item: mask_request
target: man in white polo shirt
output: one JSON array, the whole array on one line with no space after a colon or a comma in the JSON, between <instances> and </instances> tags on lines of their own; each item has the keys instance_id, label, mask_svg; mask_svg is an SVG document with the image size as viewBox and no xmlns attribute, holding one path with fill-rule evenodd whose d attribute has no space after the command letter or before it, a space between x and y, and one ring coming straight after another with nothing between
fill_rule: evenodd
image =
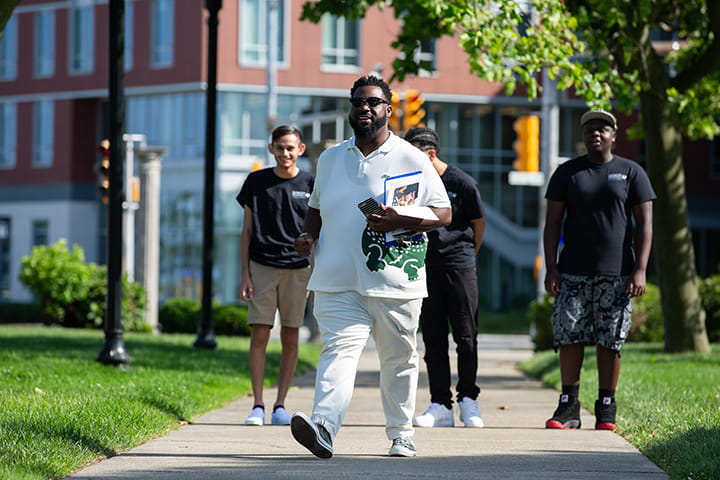
<instances>
[{"instance_id":1,"label":"man in white polo shirt","mask_svg":"<svg viewBox=\"0 0 720 480\"><path fill-rule=\"evenodd\" d=\"M392 112L390 87L376 75L358 78L351 89L349 120L356 136L323 152L318 161L315 183L303 232L294 244L300 255L314 255L314 268L307 288L315 293L314 313L321 331L323 349L317 370L314 407L310 417L298 412L291 418L291 431L296 440L318 457L331 458L334 441L350 403L359 357L371 334L376 344L381 366L380 384L387 436L392 442L389 455L405 457L415 456L412 419L414 413L419 363L416 347L416 334L423 297L427 295L424 264L428 241L424 232L449 224L451 219L450 203L440 177L424 154L388 129L387 121ZM373 202L379 204L373 214Z\"/></svg>"}]
</instances>

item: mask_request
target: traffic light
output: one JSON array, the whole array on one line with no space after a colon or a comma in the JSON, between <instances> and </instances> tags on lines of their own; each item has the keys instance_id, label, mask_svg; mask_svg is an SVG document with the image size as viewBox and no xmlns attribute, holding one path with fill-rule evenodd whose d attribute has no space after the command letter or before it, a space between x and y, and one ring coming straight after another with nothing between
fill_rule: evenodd
<instances>
[{"instance_id":1,"label":"traffic light","mask_svg":"<svg viewBox=\"0 0 720 480\"><path fill-rule=\"evenodd\" d=\"M110 144L108 139L104 139L99 143L98 149L102 156L99 165L99 172L100 176L98 188L101 194L102 200L103 203L107 204L109 200L110 182L109 174L110 170L109 152Z\"/></svg>"},{"instance_id":2,"label":"traffic light","mask_svg":"<svg viewBox=\"0 0 720 480\"><path fill-rule=\"evenodd\" d=\"M514 170L528 172L539 172L539 117L534 115L520 117L514 122L513 127L517 134L517 139L512 146L517 153L516 159L513 163Z\"/></svg>"},{"instance_id":3,"label":"traffic light","mask_svg":"<svg viewBox=\"0 0 720 480\"><path fill-rule=\"evenodd\" d=\"M424 126L423 119L425 117L426 113L422 106L425 100L421 95L419 90L415 89L408 89L405 93L405 102L403 120L405 130L408 130L414 127L420 127Z\"/></svg>"},{"instance_id":4,"label":"traffic light","mask_svg":"<svg viewBox=\"0 0 720 480\"><path fill-rule=\"evenodd\" d=\"M400 103L401 101L400 96L397 92L393 90L392 93L391 103L392 107L392 113L388 120L389 126L393 132L398 133L402 131L402 111L400 107Z\"/></svg>"}]
</instances>

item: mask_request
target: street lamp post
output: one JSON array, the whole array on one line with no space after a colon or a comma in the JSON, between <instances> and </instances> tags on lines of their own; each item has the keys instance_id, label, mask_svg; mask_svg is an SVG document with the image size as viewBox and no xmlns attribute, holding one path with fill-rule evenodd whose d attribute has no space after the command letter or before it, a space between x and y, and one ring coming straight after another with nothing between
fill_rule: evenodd
<instances>
[{"instance_id":1,"label":"street lamp post","mask_svg":"<svg viewBox=\"0 0 720 480\"><path fill-rule=\"evenodd\" d=\"M124 66L124 0L110 0L109 9L109 128L110 136L109 157L110 161L109 177L108 228L107 253L107 296L105 326L105 339L103 347L96 360L105 364L122 365L128 364L131 359L124 346L121 313L122 288L123 212L124 191L123 180L124 172L122 155L125 144L123 140L125 125L123 70Z\"/></svg>"},{"instance_id":2,"label":"street lamp post","mask_svg":"<svg viewBox=\"0 0 720 480\"><path fill-rule=\"evenodd\" d=\"M205 171L203 222L202 300L201 305L201 315L198 334L194 346L200 348L215 349L217 345L213 328L212 311L212 275L214 244L214 199L215 177L215 145L216 123L217 43L218 13L222 6L222 0L205 0L205 6L208 11L208 58L206 108Z\"/></svg>"}]
</instances>

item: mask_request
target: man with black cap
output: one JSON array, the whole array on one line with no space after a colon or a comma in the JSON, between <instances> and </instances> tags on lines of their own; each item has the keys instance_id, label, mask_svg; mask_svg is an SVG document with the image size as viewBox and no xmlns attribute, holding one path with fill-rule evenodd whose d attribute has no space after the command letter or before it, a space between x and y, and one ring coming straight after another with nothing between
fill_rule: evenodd
<instances>
[{"instance_id":1,"label":"man with black cap","mask_svg":"<svg viewBox=\"0 0 720 480\"><path fill-rule=\"evenodd\" d=\"M550 179L545 197L548 201L544 240L546 267L545 290L556 297L552 315L555 348L559 349L562 390L557 408L545 428L562 429L581 428L580 405L578 398L581 368L586 344L596 344L598 378L598 399L595 403L596 430L614 430L616 419L615 393L620 371L620 352L631 325L631 298L645 294L646 271L652 240L652 202L656 197L647 175L638 163L613 154L612 150L617 134L617 122L612 114L603 110L591 110L582 115L580 124L587 154L560 165ZM558 252L561 242L563 247L558 260Z\"/></svg>"},{"instance_id":2,"label":"man with black cap","mask_svg":"<svg viewBox=\"0 0 720 480\"><path fill-rule=\"evenodd\" d=\"M479 410L477 400L480 390L477 384L477 317L478 295L476 256L481 246L485 229L485 215L480 193L474 178L455 166L449 165L439 158L439 141L436 131L425 127L415 127L406 132L405 139L425 153L438 173L448 193L453 211L451 224L428 233L428 249L426 257L428 296L423 301L420 322L425 349L424 359L427 367L431 399L426 411L413 419L413 425L421 427L454 427L453 398L451 387L451 369L449 356L448 326L456 343L458 381L456 387L459 418L465 427L483 427L484 423Z\"/></svg>"}]
</instances>

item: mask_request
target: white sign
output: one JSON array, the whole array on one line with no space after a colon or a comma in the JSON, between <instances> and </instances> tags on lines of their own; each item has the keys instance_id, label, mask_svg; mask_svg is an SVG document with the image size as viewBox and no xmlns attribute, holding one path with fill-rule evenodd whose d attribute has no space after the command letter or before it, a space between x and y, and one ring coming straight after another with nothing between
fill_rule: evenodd
<instances>
[{"instance_id":1,"label":"white sign","mask_svg":"<svg viewBox=\"0 0 720 480\"><path fill-rule=\"evenodd\" d=\"M508 182L510 185L521 186L535 186L539 187L544 185L545 181L545 177L543 172L510 171L508 175Z\"/></svg>"}]
</instances>

